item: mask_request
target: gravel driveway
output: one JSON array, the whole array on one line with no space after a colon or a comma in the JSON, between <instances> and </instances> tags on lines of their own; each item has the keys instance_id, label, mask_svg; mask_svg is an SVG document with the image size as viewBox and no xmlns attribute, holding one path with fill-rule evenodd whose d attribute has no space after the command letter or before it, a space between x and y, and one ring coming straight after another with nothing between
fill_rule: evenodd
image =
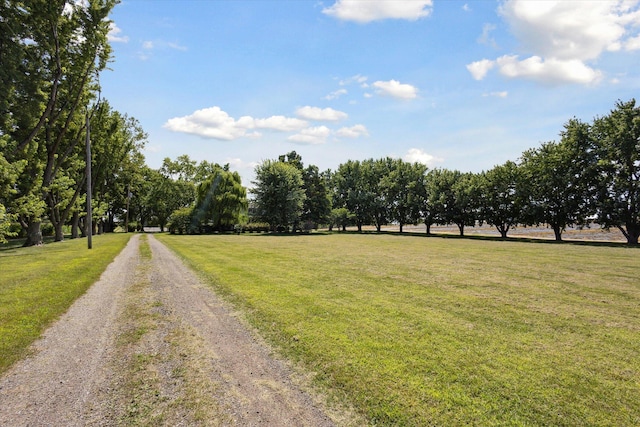
<instances>
[{"instance_id":1,"label":"gravel driveway","mask_svg":"<svg viewBox=\"0 0 640 427\"><path fill-rule=\"evenodd\" d=\"M152 236L135 235L102 276L34 345L32 355L16 364L0 378L0 426L158 425L287 426L335 426L320 402L300 387L288 364L278 359L257 335L244 326L237 314L208 288L171 252ZM138 248L145 238L153 255L144 257Z\"/></svg>"}]
</instances>

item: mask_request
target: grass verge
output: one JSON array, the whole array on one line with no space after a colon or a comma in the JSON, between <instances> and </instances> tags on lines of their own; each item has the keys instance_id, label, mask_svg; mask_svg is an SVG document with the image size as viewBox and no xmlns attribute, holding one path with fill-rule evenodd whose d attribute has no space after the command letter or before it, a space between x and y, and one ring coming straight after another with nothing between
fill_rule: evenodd
<instances>
[{"instance_id":1,"label":"grass verge","mask_svg":"<svg viewBox=\"0 0 640 427\"><path fill-rule=\"evenodd\" d=\"M279 236L253 235L231 236L157 236L205 276L214 287L246 312L250 320L287 356L315 374L315 381L338 400L346 399L374 425L414 426L421 425L601 425L640 426L640 284L638 280L638 250L631 248L429 238L410 236L337 235Z\"/></svg>"},{"instance_id":2,"label":"grass verge","mask_svg":"<svg viewBox=\"0 0 640 427\"><path fill-rule=\"evenodd\" d=\"M108 265L124 247L131 235L110 233L94 237L94 246L92 250L86 249L86 239L77 239L36 247L3 249L0 254L0 373L6 371L13 363L26 355L28 346L37 339L45 328L67 310L73 302L87 290L97 280Z\"/></svg>"}]
</instances>

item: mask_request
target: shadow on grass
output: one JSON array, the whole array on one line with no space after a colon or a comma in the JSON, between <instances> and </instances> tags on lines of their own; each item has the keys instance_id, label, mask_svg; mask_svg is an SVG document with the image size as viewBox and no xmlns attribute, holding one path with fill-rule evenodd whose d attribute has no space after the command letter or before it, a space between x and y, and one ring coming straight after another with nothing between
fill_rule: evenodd
<instances>
[{"instance_id":1,"label":"shadow on grass","mask_svg":"<svg viewBox=\"0 0 640 427\"><path fill-rule=\"evenodd\" d=\"M605 247L630 248L635 249L640 247L640 245L631 245L624 242L619 242L588 240L567 240L557 241L552 239L525 237L511 237L503 238L499 236L475 235L467 235L461 236L457 234L447 233L431 233L431 234L411 232L383 231L378 232L374 230L356 231L351 230L345 231L333 231L323 230L310 233L258 232L253 233L245 232L238 234L245 236L250 236L270 238L287 237L319 236L340 235L388 235L405 237L410 238L424 238L455 239L484 241L503 242L514 242L540 244L555 245L567 245L582 246ZM200 234L199 236L233 235L238 233L228 232L230 233L222 233Z\"/></svg>"},{"instance_id":2,"label":"shadow on grass","mask_svg":"<svg viewBox=\"0 0 640 427\"><path fill-rule=\"evenodd\" d=\"M587 246L604 247L613 247L640 248L640 245L632 245L625 242L600 241L592 240L566 240L558 241L551 239L527 237L509 237L503 238L499 236L475 235L468 235L460 236L459 234L443 233L433 233L429 234L423 233L383 231L379 232L375 231L366 231L360 232L348 231L345 233L362 234L381 234L399 236L426 238L455 239L501 242L516 242L540 244L561 245Z\"/></svg>"}]
</instances>

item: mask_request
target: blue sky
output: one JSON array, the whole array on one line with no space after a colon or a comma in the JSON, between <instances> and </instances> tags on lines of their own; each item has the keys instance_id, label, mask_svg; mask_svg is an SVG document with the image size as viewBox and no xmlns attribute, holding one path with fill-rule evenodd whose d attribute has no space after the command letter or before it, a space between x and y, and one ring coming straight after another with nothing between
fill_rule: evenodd
<instances>
[{"instance_id":1,"label":"blue sky","mask_svg":"<svg viewBox=\"0 0 640 427\"><path fill-rule=\"evenodd\" d=\"M557 139L564 123L574 116L585 121L607 114L618 100L640 99L640 0L610 1L561 1L513 0L507 1L405 0L286 0L124 0L113 9L111 39L115 60L101 76L102 93L116 110L137 118L150 137L144 152L148 166L159 168L163 158L188 154L192 159L231 164L249 187L256 163L296 150L305 163L333 169L345 161L390 156L438 167L477 172L517 158L526 150Z\"/></svg>"}]
</instances>

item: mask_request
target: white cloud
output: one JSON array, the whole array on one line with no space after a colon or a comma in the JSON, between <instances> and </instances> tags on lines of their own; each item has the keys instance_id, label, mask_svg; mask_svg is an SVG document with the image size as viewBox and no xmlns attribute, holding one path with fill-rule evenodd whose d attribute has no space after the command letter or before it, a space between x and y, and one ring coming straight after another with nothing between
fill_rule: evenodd
<instances>
[{"instance_id":1,"label":"white cloud","mask_svg":"<svg viewBox=\"0 0 640 427\"><path fill-rule=\"evenodd\" d=\"M240 119L253 120L253 127L285 132L291 132L305 127L309 124L304 120L296 118L290 118L279 115L278 116L274 116L264 119L253 119L247 116Z\"/></svg>"},{"instance_id":2,"label":"white cloud","mask_svg":"<svg viewBox=\"0 0 640 427\"><path fill-rule=\"evenodd\" d=\"M312 127L301 130L300 133L291 136L287 138L290 141L305 144L313 145L324 144L331 132L331 130L325 126L320 126L318 127Z\"/></svg>"},{"instance_id":3,"label":"white cloud","mask_svg":"<svg viewBox=\"0 0 640 427\"><path fill-rule=\"evenodd\" d=\"M403 158L404 161L408 162L413 163L417 162L425 165L431 167L435 164L441 163L445 160L437 157L427 153L421 149L415 148L410 148Z\"/></svg>"},{"instance_id":4,"label":"white cloud","mask_svg":"<svg viewBox=\"0 0 640 427\"><path fill-rule=\"evenodd\" d=\"M537 55L564 60L578 59L583 60L595 59L605 50L619 50L621 41L626 31L625 26L633 22L640 23L638 12L631 10L629 6L637 6L637 1L597 1L591 0L553 1L511 0L502 4L500 11L509 24L510 28L527 49Z\"/></svg>"},{"instance_id":5,"label":"white cloud","mask_svg":"<svg viewBox=\"0 0 640 427\"><path fill-rule=\"evenodd\" d=\"M592 0L557 1L539 0L506 0L501 4L499 11L522 46L525 59L519 60L520 55L505 55L493 61L487 59L469 64L467 68L476 80L482 80L496 63L501 74L513 78L525 78L548 84L566 83L593 84L599 82L604 73L588 64L598 59L603 52L640 49L640 39L636 40L638 32L634 28L640 25L640 9L638 0L616 0L610 1ZM486 27L480 40L484 37Z\"/></svg>"},{"instance_id":6,"label":"white cloud","mask_svg":"<svg viewBox=\"0 0 640 427\"><path fill-rule=\"evenodd\" d=\"M354 21L361 23L366 23L377 20L392 19L416 20L430 15L432 10L433 0L338 0L330 7L323 9L322 13L332 16L341 20Z\"/></svg>"},{"instance_id":7,"label":"white cloud","mask_svg":"<svg viewBox=\"0 0 640 427\"><path fill-rule=\"evenodd\" d=\"M239 158L231 158L227 157L223 163L229 164L232 170L239 170L243 169L254 170L255 168L259 163L257 162L246 162L242 160Z\"/></svg>"},{"instance_id":8,"label":"white cloud","mask_svg":"<svg viewBox=\"0 0 640 427\"><path fill-rule=\"evenodd\" d=\"M340 137L353 138L357 138L363 136L367 136L369 135L368 131L364 125L359 124L351 127L344 127L336 131L336 135Z\"/></svg>"},{"instance_id":9,"label":"white cloud","mask_svg":"<svg viewBox=\"0 0 640 427\"><path fill-rule=\"evenodd\" d=\"M306 121L295 118L289 118L282 116L274 116L262 119L256 119L249 116L244 116L236 120L216 106L195 111L192 115L169 119L162 127L172 131L196 135L201 137L228 141L244 137L258 137L262 135L258 132L249 132L250 130L263 129L286 132L298 130L308 125Z\"/></svg>"},{"instance_id":10,"label":"white cloud","mask_svg":"<svg viewBox=\"0 0 640 427\"><path fill-rule=\"evenodd\" d=\"M114 22L111 22L109 26L109 31L107 35L107 38L109 42L119 42L126 43L130 40L128 36L119 36L122 31Z\"/></svg>"},{"instance_id":11,"label":"white cloud","mask_svg":"<svg viewBox=\"0 0 640 427\"><path fill-rule=\"evenodd\" d=\"M142 48L146 50L150 50L154 48L154 44L153 41L144 41L142 44Z\"/></svg>"},{"instance_id":12,"label":"white cloud","mask_svg":"<svg viewBox=\"0 0 640 427\"><path fill-rule=\"evenodd\" d=\"M337 121L345 119L349 116L345 113L331 108L326 108L322 109L318 107L305 106L297 109L296 111L296 115L302 118L307 120L318 121Z\"/></svg>"},{"instance_id":13,"label":"white cloud","mask_svg":"<svg viewBox=\"0 0 640 427\"><path fill-rule=\"evenodd\" d=\"M472 74L472 77L476 80L482 80L491 69L495 66L495 62L487 59L482 59L484 60L477 61L467 65L466 67L468 71Z\"/></svg>"},{"instance_id":14,"label":"white cloud","mask_svg":"<svg viewBox=\"0 0 640 427\"><path fill-rule=\"evenodd\" d=\"M324 99L329 100L337 99L343 95L345 95L349 92L345 89L340 89L330 93L330 94L324 97Z\"/></svg>"},{"instance_id":15,"label":"white cloud","mask_svg":"<svg viewBox=\"0 0 640 427\"><path fill-rule=\"evenodd\" d=\"M469 5L465 3L462 7L463 11L468 12L470 12L472 10Z\"/></svg>"},{"instance_id":16,"label":"white cloud","mask_svg":"<svg viewBox=\"0 0 640 427\"><path fill-rule=\"evenodd\" d=\"M640 35L636 37L630 38L625 42L624 46L625 50L636 50L640 49Z\"/></svg>"},{"instance_id":17,"label":"white cloud","mask_svg":"<svg viewBox=\"0 0 640 427\"><path fill-rule=\"evenodd\" d=\"M373 86L377 88L379 94L396 98L405 99L412 99L417 97L418 89L412 85L406 84L402 84L398 81L394 80L388 81L377 81L373 83Z\"/></svg>"},{"instance_id":18,"label":"white cloud","mask_svg":"<svg viewBox=\"0 0 640 427\"><path fill-rule=\"evenodd\" d=\"M583 62L577 59L569 60L562 60L554 58L544 59L538 56L534 56L520 61L517 56L513 56L505 55L496 61L502 75L512 78L522 77L540 81L544 83L573 83L590 84L599 82L602 78L602 72L589 67Z\"/></svg>"}]
</instances>

